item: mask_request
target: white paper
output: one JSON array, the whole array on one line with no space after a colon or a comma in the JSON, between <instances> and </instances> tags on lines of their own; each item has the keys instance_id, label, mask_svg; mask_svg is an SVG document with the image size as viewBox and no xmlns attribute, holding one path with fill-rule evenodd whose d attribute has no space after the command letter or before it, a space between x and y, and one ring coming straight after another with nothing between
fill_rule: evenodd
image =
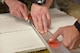
<instances>
[{"instance_id":1,"label":"white paper","mask_svg":"<svg viewBox=\"0 0 80 53\"><path fill-rule=\"evenodd\" d=\"M9 14L1 14L0 17L0 33L3 33L15 31L24 30L29 29L27 30L31 29L31 26L28 24L26 24L28 23L23 20L18 19L14 17Z\"/></svg>"},{"instance_id":2,"label":"white paper","mask_svg":"<svg viewBox=\"0 0 80 53\"><path fill-rule=\"evenodd\" d=\"M27 51L32 50L36 50L34 49L39 50L45 48L45 46L41 40L31 26L28 24L23 20L21 20L17 19L9 14L1 14L0 17L0 53L12 53L26 50Z\"/></svg>"}]
</instances>

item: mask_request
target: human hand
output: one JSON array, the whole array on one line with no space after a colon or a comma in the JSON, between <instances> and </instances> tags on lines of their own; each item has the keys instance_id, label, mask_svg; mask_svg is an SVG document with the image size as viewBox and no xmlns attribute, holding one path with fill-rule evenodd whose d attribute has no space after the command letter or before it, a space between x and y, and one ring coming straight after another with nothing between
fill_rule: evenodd
<instances>
[{"instance_id":1,"label":"human hand","mask_svg":"<svg viewBox=\"0 0 80 53\"><path fill-rule=\"evenodd\" d=\"M23 18L22 17L26 20L28 19L28 10L26 6L26 5L21 2L17 0L13 0L9 1L10 0L5 0L5 1L9 8L10 12L10 14L11 14L19 18Z\"/></svg>"},{"instance_id":2,"label":"human hand","mask_svg":"<svg viewBox=\"0 0 80 53\"><path fill-rule=\"evenodd\" d=\"M49 16L48 8L44 6L41 6L36 4L32 4L31 11L31 15L35 26L37 30L41 33L47 32L48 28L49 26L50 28L51 21L50 14Z\"/></svg>"},{"instance_id":3,"label":"human hand","mask_svg":"<svg viewBox=\"0 0 80 53\"><path fill-rule=\"evenodd\" d=\"M59 28L53 35L53 37L48 41L51 41L56 40L59 35L63 35L61 36L63 37L62 44L68 48L69 49L74 49L78 47L80 42L80 34L74 25L70 26L68 26Z\"/></svg>"}]
</instances>

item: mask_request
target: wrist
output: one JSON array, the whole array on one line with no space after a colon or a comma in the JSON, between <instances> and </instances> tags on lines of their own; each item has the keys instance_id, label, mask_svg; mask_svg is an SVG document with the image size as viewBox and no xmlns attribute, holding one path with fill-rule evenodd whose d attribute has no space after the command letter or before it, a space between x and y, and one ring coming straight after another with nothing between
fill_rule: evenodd
<instances>
[{"instance_id":1,"label":"wrist","mask_svg":"<svg viewBox=\"0 0 80 53\"><path fill-rule=\"evenodd\" d=\"M46 0L34 0L31 2L39 5L44 5L46 2Z\"/></svg>"},{"instance_id":2,"label":"wrist","mask_svg":"<svg viewBox=\"0 0 80 53\"><path fill-rule=\"evenodd\" d=\"M74 24L74 25L78 31L79 33L80 31L80 24L77 20Z\"/></svg>"}]
</instances>

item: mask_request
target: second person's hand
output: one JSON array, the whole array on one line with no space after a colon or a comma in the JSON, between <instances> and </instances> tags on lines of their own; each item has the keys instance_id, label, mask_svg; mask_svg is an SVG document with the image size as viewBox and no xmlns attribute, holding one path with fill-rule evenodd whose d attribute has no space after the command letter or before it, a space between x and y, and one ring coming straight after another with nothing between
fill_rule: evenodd
<instances>
[{"instance_id":1,"label":"second person's hand","mask_svg":"<svg viewBox=\"0 0 80 53\"><path fill-rule=\"evenodd\" d=\"M79 32L74 25L70 25L72 26L67 26L59 28L53 35L53 37L48 41L51 42L55 40L56 40L59 35L62 35L63 39L62 41L61 41L63 45L67 47L69 49L74 49L78 47L80 43L79 39L80 41L80 33Z\"/></svg>"}]
</instances>

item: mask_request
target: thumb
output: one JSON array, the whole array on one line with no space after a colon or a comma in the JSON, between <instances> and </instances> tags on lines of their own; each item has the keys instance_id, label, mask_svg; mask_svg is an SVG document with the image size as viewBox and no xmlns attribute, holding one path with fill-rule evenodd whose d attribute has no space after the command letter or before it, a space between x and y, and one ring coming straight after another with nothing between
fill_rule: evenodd
<instances>
[{"instance_id":1,"label":"thumb","mask_svg":"<svg viewBox=\"0 0 80 53\"><path fill-rule=\"evenodd\" d=\"M57 30L49 40L50 41L56 40L58 36L62 34L62 29L61 28Z\"/></svg>"}]
</instances>

